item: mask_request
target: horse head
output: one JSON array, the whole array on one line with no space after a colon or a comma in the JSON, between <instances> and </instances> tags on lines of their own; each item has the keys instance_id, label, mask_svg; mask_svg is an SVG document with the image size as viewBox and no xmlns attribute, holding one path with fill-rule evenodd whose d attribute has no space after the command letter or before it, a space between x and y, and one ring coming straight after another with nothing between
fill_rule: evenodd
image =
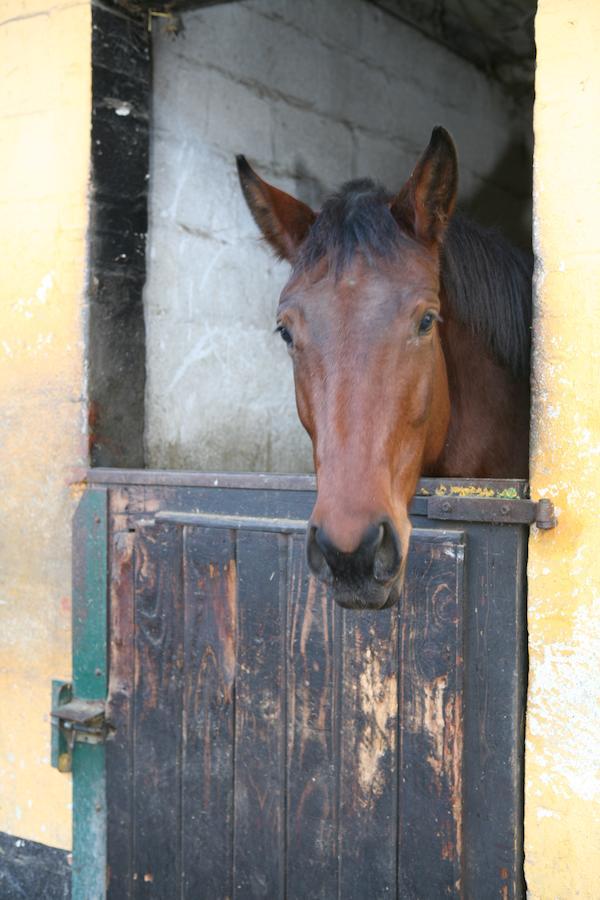
<instances>
[{"instance_id":1,"label":"horse head","mask_svg":"<svg viewBox=\"0 0 600 900\"><path fill-rule=\"evenodd\" d=\"M408 508L420 475L433 465L442 452L450 418L448 383L440 327L440 245L454 206L457 188L457 159L453 141L443 128L434 129L429 144L403 188L393 197L367 179L348 183L317 212L261 179L242 156L237 158L242 191L257 225L275 252L291 264L291 274L281 294L277 312L277 330L287 345L293 366L298 414L312 441L318 495L307 531L307 556L311 572L330 583L334 599L344 607L378 609L394 605L400 593L411 532Z\"/></svg>"}]
</instances>

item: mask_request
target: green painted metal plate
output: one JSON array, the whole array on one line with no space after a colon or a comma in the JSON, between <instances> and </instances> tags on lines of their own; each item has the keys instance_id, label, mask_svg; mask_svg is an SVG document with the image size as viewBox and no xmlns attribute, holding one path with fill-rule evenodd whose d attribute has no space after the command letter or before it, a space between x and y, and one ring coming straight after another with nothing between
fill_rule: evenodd
<instances>
[{"instance_id":1,"label":"green painted metal plate","mask_svg":"<svg viewBox=\"0 0 600 900\"><path fill-rule=\"evenodd\" d=\"M92 488L84 493L76 512L73 525L73 694L81 700L105 700L107 692L107 491ZM72 900L100 900L105 897L106 859L105 749L103 745L75 742L73 753L73 861Z\"/></svg>"}]
</instances>

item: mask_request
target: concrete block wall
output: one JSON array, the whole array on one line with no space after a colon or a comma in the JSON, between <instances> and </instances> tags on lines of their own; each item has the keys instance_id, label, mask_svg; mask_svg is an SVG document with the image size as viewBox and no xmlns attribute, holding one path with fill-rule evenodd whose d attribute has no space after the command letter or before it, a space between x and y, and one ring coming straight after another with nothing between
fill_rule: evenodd
<instances>
[{"instance_id":1,"label":"concrete block wall","mask_svg":"<svg viewBox=\"0 0 600 900\"><path fill-rule=\"evenodd\" d=\"M159 24L154 35L154 103L151 154L150 225L145 306L147 337L146 462L154 467L275 471L311 471L311 446L296 418L291 369L283 343L273 333L277 297L287 277L288 265L276 262L261 242L239 191L233 156L242 151L264 176L317 207L328 193L350 178L368 175L397 190L404 182L436 123L444 124L456 138L461 162L461 198L485 220L502 224L517 238L527 235L530 198L530 108L522 109L478 69L365 0L248 0L185 13L183 33L175 39Z\"/></svg>"}]
</instances>

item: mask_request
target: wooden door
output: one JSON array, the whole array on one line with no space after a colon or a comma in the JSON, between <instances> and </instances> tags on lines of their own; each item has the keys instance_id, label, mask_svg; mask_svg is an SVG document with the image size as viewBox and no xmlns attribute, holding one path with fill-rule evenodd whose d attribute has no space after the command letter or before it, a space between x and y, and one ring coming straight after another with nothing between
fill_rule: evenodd
<instances>
[{"instance_id":1,"label":"wooden door","mask_svg":"<svg viewBox=\"0 0 600 900\"><path fill-rule=\"evenodd\" d=\"M271 479L268 486L140 485L113 486L110 491L111 548L109 721L115 730L107 745L109 895L115 898L362 898L513 897L521 894L521 785L523 685L523 526L432 524L416 510L405 591L397 609L379 612L340 610L306 571L303 525L314 499L313 492Z\"/></svg>"}]
</instances>

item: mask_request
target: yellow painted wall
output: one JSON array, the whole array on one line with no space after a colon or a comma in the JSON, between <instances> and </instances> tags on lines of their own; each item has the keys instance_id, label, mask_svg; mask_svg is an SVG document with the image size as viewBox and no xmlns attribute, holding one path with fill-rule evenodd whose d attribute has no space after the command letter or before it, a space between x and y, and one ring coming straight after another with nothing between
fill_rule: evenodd
<instances>
[{"instance_id":1,"label":"yellow painted wall","mask_svg":"<svg viewBox=\"0 0 600 900\"><path fill-rule=\"evenodd\" d=\"M74 503L74 484L87 460L84 348L84 290L91 99L91 14L89 1L1 0L0 13L0 497L0 831L68 849L71 839L71 779L49 767L50 678L70 676L70 526Z\"/></svg>"},{"instance_id":2,"label":"yellow painted wall","mask_svg":"<svg viewBox=\"0 0 600 900\"><path fill-rule=\"evenodd\" d=\"M534 194L537 267L532 495L552 497L558 509L559 526L554 532L534 534L530 541L529 589L530 686L527 719L526 768L526 877L531 898L549 900L600 899L600 260L600 3L596 0L539 0L536 22L537 68L536 76Z\"/></svg>"}]
</instances>

